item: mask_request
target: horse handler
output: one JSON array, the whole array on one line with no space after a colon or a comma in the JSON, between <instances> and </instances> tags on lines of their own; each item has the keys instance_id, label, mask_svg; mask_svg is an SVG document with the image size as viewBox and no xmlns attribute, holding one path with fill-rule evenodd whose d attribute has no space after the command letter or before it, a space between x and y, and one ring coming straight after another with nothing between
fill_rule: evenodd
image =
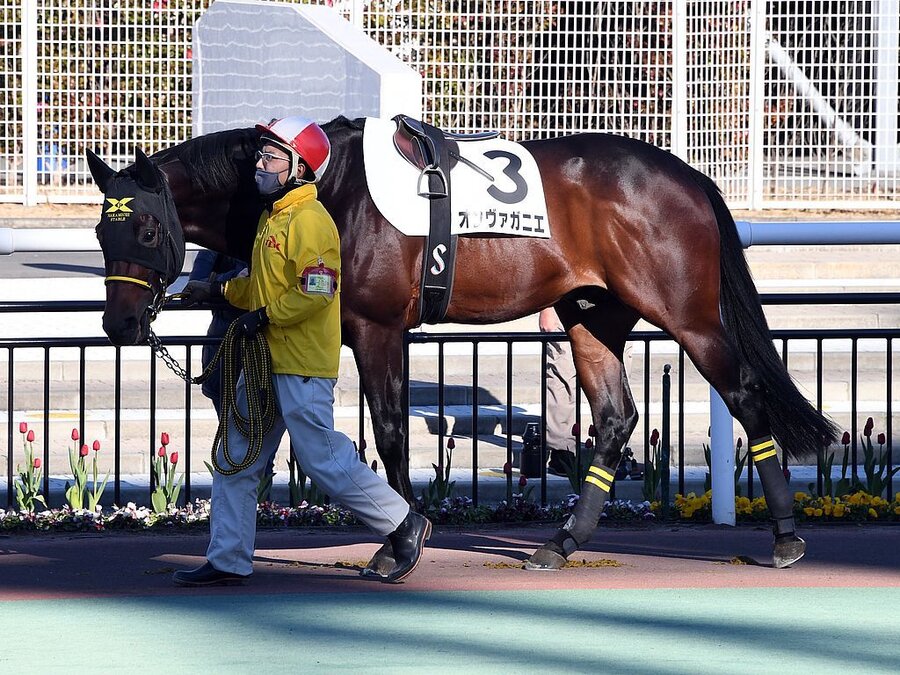
<instances>
[{"instance_id":1,"label":"horse handler","mask_svg":"<svg viewBox=\"0 0 900 675\"><path fill-rule=\"evenodd\" d=\"M336 225L317 197L316 183L327 169L332 146L320 126L303 117L289 117L256 126L262 133L256 167L256 187L271 207L261 215L253 248L250 275L223 283L192 281L185 287L184 298L188 305L223 297L232 305L249 311L238 319L237 328L250 338L263 331L271 353L274 404L277 409L273 426L262 439L260 455L242 471L228 470L227 463L238 464L248 453L251 441L239 431L233 415L229 417L226 436L216 450L207 563L194 570L174 572L175 585L202 586L240 583L251 575L256 531L257 491L260 475L287 429L300 466L321 489L351 510L374 531L389 538L396 566L381 579L397 583L415 570L432 529L429 520L411 510L407 502L359 458L350 439L333 428L334 387L338 374L341 339L340 308L340 243ZM250 415L244 374L237 384L237 406L244 416Z\"/></svg>"}]
</instances>

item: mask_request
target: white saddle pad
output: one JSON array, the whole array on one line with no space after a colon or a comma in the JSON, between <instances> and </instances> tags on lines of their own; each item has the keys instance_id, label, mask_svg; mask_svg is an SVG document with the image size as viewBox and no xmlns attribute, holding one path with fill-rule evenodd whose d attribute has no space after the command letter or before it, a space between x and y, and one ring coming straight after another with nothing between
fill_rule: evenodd
<instances>
[{"instance_id":1,"label":"white saddle pad","mask_svg":"<svg viewBox=\"0 0 900 675\"><path fill-rule=\"evenodd\" d=\"M458 235L515 236L550 238L550 229L540 173L532 155L519 144L497 138L488 140L458 142L458 148L463 160L457 160L451 172L451 232ZM394 147L392 139L397 124L390 119L367 118L363 138L365 171L369 190L375 204L385 219L407 236L428 236L430 221L430 200L417 194L420 171L407 162Z\"/></svg>"}]
</instances>

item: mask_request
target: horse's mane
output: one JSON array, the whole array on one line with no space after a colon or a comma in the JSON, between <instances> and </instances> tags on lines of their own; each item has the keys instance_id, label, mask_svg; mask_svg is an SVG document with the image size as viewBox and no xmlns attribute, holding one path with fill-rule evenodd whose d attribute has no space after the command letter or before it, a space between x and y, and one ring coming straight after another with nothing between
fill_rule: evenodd
<instances>
[{"instance_id":1,"label":"horse's mane","mask_svg":"<svg viewBox=\"0 0 900 675\"><path fill-rule=\"evenodd\" d=\"M364 130L365 118L350 119L342 115L340 115L329 122L322 125L323 130L327 133L344 129L360 131Z\"/></svg>"},{"instance_id":2,"label":"horse's mane","mask_svg":"<svg viewBox=\"0 0 900 675\"><path fill-rule=\"evenodd\" d=\"M239 170L239 161L250 161L251 165L255 164L254 154L258 145L259 133L253 128L241 128L202 135L154 154L153 159L159 165L174 161L180 161L190 169L189 174L193 185L201 192L218 192L231 190L247 178ZM344 132L362 132L365 122L364 118L350 120L342 115L322 125L328 135Z\"/></svg>"},{"instance_id":3,"label":"horse's mane","mask_svg":"<svg viewBox=\"0 0 900 675\"><path fill-rule=\"evenodd\" d=\"M212 133L193 138L180 144L154 154L153 158L157 164L178 160L191 169L189 175L194 186L203 192L220 191L232 188L243 180L235 160L251 160L256 149L259 135L253 128L244 128Z\"/></svg>"}]
</instances>

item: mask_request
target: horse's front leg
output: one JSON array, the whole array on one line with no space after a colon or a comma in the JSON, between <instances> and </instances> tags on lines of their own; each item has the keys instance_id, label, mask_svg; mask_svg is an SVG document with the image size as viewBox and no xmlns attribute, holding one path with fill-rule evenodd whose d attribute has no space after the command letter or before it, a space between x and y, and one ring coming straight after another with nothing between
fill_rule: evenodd
<instances>
[{"instance_id":1,"label":"horse's front leg","mask_svg":"<svg viewBox=\"0 0 900 675\"><path fill-rule=\"evenodd\" d=\"M405 453L405 443L407 431L407 412L404 405L403 388L404 358L402 328L380 326L369 322L360 321L352 326L354 354L359 374L360 383L368 402L376 447L389 484L415 508L415 500L409 476L408 458ZM392 545L387 540L363 570L363 576L373 574L383 577L395 567Z\"/></svg>"},{"instance_id":2,"label":"horse's front leg","mask_svg":"<svg viewBox=\"0 0 900 675\"><path fill-rule=\"evenodd\" d=\"M584 391L588 398L597 435L596 449L582 487L580 498L571 516L555 535L526 561L525 570L557 570L562 568L570 555L587 543L593 534L612 488L616 471L622 455L622 449L634 430L638 417L618 345L615 353L580 325L570 331L576 368Z\"/></svg>"},{"instance_id":3,"label":"horse's front leg","mask_svg":"<svg viewBox=\"0 0 900 675\"><path fill-rule=\"evenodd\" d=\"M356 329L353 349L361 385L368 402L376 447L389 484L414 507L415 501L409 477L408 459L405 455L405 443L407 431L407 412L404 406L403 391L403 377L404 361L402 329L385 327L369 323L361 323Z\"/></svg>"}]
</instances>

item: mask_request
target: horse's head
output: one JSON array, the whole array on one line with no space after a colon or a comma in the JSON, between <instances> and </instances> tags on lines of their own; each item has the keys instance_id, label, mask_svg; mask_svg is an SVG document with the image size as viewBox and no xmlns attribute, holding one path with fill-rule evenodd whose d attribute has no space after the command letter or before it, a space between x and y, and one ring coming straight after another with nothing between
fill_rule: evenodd
<instances>
[{"instance_id":1,"label":"horse's head","mask_svg":"<svg viewBox=\"0 0 900 675\"><path fill-rule=\"evenodd\" d=\"M185 251L184 237L170 189L163 173L143 152L137 149L135 164L117 172L88 149L86 155L91 174L105 198L96 232L104 255L106 276L106 302L103 317L103 329L112 343L118 345L140 344L147 339L151 322L163 303L167 286L177 279L183 267Z\"/></svg>"}]
</instances>

